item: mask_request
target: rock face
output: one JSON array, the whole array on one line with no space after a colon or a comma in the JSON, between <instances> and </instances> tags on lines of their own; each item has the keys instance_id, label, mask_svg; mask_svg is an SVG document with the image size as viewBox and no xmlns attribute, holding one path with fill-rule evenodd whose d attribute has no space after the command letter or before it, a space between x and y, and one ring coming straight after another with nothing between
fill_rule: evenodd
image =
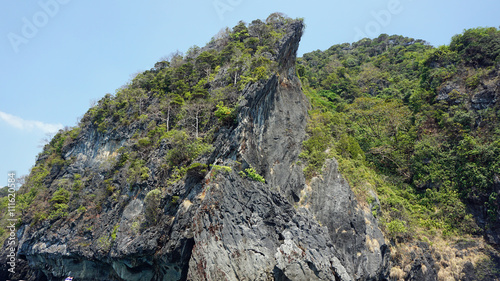
<instances>
[{"instance_id":1,"label":"rock face","mask_svg":"<svg viewBox=\"0 0 500 281\"><path fill-rule=\"evenodd\" d=\"M487 89L484 89L473 96L471 100L471 107L474 109L478 110L485 109L489 107L494 105L498 100L498 95L496 89L493 87L484 87ZM495 86L498 87L498 85Z\"/></svg>"},{"instance_id":2,"label":"rock face","mask_svg":"<svg viewBox=\"0 0 500 281\"><path fill-rule=\"evenodd\" d=\"M308 189L307 204L309 204L316 219L328 228L331 241L343 241L335 246L335 252L352 276L356 279L366 277L373 279L383 279L387 272L389 257L389 249L385 243L384 238L369 208L359 206L354 194L347 183L338 170L338 165L335 159L327 160L322 177L313 178Z\"/></svg>"},{"instance_id":3,"label":"rock face","mask_svg":"<svg viewBox=\"0 0 500 281\"><path fill-rule=\"evenodd\" d=\"M298 156L305 138L308 104L294 69L296 53L303 29L302 22L294 21L283 27L287 34L280 40L274 60L280 65L278 72L267 80L247 85L240 106L237 127L220 129L213 145L214 151L199 162L233 168L217 172L213 169L206 176L192 169L183 180L169 186L168 193L160 198L161 213L158 221L149 223L146 228L139 228L138 223L145 220L147 209L147 192L159 184L153 178L134 190L104 204L98 216L92 217L84 213L50 224L46 222L34 228L24 224L19 231L20 246L18 253L31 267L21 278L29 280L58 280L71 274L77 280L329 280L384 280L388 274L388 248L371 212L359 204L349 186L338 171L335 159L328 160L322 175L306 183ZM137 127L111 135L97 132L95 128L84 128L80 138L66 153L68 158L73 157L77 160L65 170L52 172L55 179L89 169L95 171L95 182L99 181L99 171L106 168L106 159L129 140ZM267 180L262 183L240 175L234 170L252 167ZM152 154L151 159L164 157L168 147L162 146ZM152 163L153 175L160 173Z\"/></svg>"}]
</instances>

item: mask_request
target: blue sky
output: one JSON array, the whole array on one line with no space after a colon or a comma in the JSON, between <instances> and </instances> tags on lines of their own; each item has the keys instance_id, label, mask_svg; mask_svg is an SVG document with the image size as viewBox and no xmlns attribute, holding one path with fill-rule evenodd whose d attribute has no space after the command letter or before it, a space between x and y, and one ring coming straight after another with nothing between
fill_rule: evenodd
<instances>
[{"instance_id":1,"label":"blue sky","mask_svg":"<svg viewBox=\"0 0 500 281\"><path fill-rule=\"evenodd\" d=\"M151 68L160 58L178 50L184 52L193 45L204 46L221 28L235 26L239 20L250 22L255 19L264 19L273 12L280 11L294 18L303 16L307 27L300 46L299 55L318 49L323 50L334 44L353 42L364 36L375 38L379 33L396 34L425 40L435 46L449 44L451 37L467 28L483 26L500 26L500 0L467 1L463 0L415 0L296 1L290 0L203 0L168 1L148 0L144 1L118 0L101 1L89 0L41 0L36 1L1 1L0 9L0 186L7 185L7 172L12 170L21 175L27 174L35 162L36 156L41 150L40 141L49 134L65 126L75 126L94 100L98 100L107 93L112 93L129 80L132 74Z\"/></svg>"}]
</instances>

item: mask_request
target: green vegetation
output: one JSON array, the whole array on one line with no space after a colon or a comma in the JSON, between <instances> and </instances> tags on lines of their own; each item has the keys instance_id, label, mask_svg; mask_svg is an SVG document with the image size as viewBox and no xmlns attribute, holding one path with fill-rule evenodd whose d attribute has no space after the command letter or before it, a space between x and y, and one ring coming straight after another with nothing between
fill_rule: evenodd
<instances>
[{"instance_id":1,"label":"green vegetation","mask_svg":"<svg viewBox=\"0 0 500 281\"><path fill-rule=\"evenodd\" d=\"M118 228L119 228L119 224L115 225L111 234L111 237L112 241L115 241L116 239Z\"/></svg>"},{"instance_id":2,"label":"green vegetation","mask_svg":"<svg viewBox=\"0 0 500 281\"><path fill-rule=\"evenodd\" d=\"M83 186L83 184L81 180L81 175L79 174L74 174L74 180L73 187L74 191L80 191Z\"/></svg>"},{"instance_id":3,"label":"green vegetation","mask_svg":"<svg viewBox=\"0 0 500 281\"><path fill-rule=\"evenodd\" d=\"M97 244L99 248L100 249L104 252L108 252L110 249L113 241L110 239L112 238L107 235L103 235L97 240Z\"/></svg>"},{"instance_id":4,"label":"green vegetation","mask_svg":"<svg viewBox=\"0 0 500 281\"><path fill-rule=\"evenodd\" d=\"M395 220L391 221L386 225L388 233L393 237L396 237L405 234L407 231L403 221L398 220Z\"/></svg>"},{"instance_id":5,"label":"green vegetation","mask_svg":"<svg viewBox=\"0 0 500 281\"><path fill-rule=\"evenodd\" d=\"M257 173L253 167L251 167L246 169L244 170L246 171L241 171L240 170L239 175L243 177L247 177L255 181L257 181L265 183L265 179L260 175Z\"/></svg>"},{"instance_id":6,"label":"green vegetation","mask_svg":"<svg viewBox=\"0 0 500 281\"><path fill-rule=\"evenodd\" d=\"M68 210L68 205L64 203L57 203L53 205L53 209L51 213L49 214L48 219L52 220L67 216L68 215L67 208Z\"/></svg>"},{"instance_id":7,"label":"green vegetation","mask_svg":"<svg viewBox=\"0 0 500 281\"><path fill-rule=\"evenodd\" d=\"M169 136L168 141L175 149L169 150L167 154L166 159L170 165L175 166L180 165L184 163L189 163L200 155L211 151L211 145L204 143L199 139L195 140L189 140L189 136L186 132L174 130L169 132Z\"/></svg>"},{"instance_id":8,"label":"green vegetation","mask_svg":"<svg viewBox=\"0 0 500 281\"><path fill-rule=\"evenodd\" d=\"M145 208L145 213L146 221L153 223L153 224L157 222L159 213L160 212L161 190L159 189L153 189L147 193L145 199L144 198Z\"/></svg>"},{"instance_id":9,"label":"green vegetation","mask_svg":"<svg viewBox=\"0 0 500 281\"><path fill-rule=\"evenodd\" d=\"M235 109L231 109L226 106L224 106L223 102L219 102L219 104L217 104L217 109L214 113L214 115L218 118L221 123L226 124L230 124L230 123L235 121L236 116L235 115Z\"/></svg>"},{"instance_id":10,"label":"green vegetation","mask_svg":"<svg viewBox=\"0 0 500 281\"><path fill-rule=\"evenodd\" d=\"M223 173L227 173L225 174L232 172L232 168L228 166L212 165L212 176L214 176L214 177L218 174L222 172Z\"/></svg>"},{"instance_id":11,"label":"green vegetation","mask_svg":"<svg viewBox=\"0 0 500 281\"><path fill-rule=\"evenodd\" d=\"M175 195L173 197L172 195L171 204L173 205L177 205L179 203L179 199L180 197Z\"/></svg>"},{"instance_id":12,"label":"green vegetation","mask_svg":"<svg viewBox=\"0 0 500 281\"><path fill-rule=\"evenodd\" d=\"M312 177L323 165L328 156L326 152L327 148L330 146L333 139L331 129L331 125L333 118L332 114L329 112L323 112L315 110L310 112L311 119L306 130L309 135L309 139L303 142L303 151L300 155L300 157L307 161L308 164L304 171L307 178Z\"/></svg>"},{"instance_id":13,"label":"green vegetation","mask_svg":"<svg viewBox=\"0 0 500 281\"><path fill-rule=\"evenodd\" d=\"M82 206L81 206L77 209L78 213L85 213L87 211L86 207Z\"/></svg>"},{"instance_id":14,"label":"green vegetation","mask_svg":"<svg viewBox=\"0 0 500 281\"><path fill-rule=\"evenodd\" d=\"M132 184L140 181L144 181L148 179L150 171L149 168L144 166L146 161L142 159L136 158L130 163L130 164L128 172L128 178L127 180L129 184Z\"/></svg>"},{"instance_id":15,"label":"green vegetation","mask_svg":"<svg viewBox=\"0 0 500 281\"><path fill-rule=\"evenodd\" d=\"M384 34L373 40L367 39L351 44L334 45L327 50L308 53L298 59L297 72L312 106L307 132L310 137L303 144L302 158L306 163L305 174L307 178L319 174L326 158L334 156L338 159L341 171L351 184L359 199L368 201L368 189L375 189L381 200L381 221L390 237L410 237L414 233L475 234L479 229L471 215L467 211L467 204L483 205L488 210L489 224L498 223L498 196L493 187L500 174L500 115L498 103L474 104L474 96L490 85L497 85L500 57L500 31L495 28L476 28L453 37L450 45L434 48L420 40Z\"/></svg>"},{"instance_id":16,"label":"green vegetation","mask_svg":"<svg viewBox=\"0 0 500 281\"><path fill-rule=\"evenodd\" d=\"M70 192L62 188L60 188L55 192L50 200L49 200L50 202L61 203L67 204L69 202Z\"/></svg>"}]
</instances>

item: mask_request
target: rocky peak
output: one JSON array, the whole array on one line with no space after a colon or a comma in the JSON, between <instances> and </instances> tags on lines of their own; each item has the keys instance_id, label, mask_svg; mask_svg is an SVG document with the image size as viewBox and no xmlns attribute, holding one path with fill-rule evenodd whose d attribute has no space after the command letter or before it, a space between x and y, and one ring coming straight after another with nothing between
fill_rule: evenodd
<instances>
[{"instance_id":1,"label":"rocky peak","mask_svg":"<svg viewBox=\"0 0 500 281\"><path fill-rule=\"evenodd\" d=\"M297 54L298 49L300 40L302 36L304 28L304 23L301 21L295 21L290 24L286 26L285 32L286 35L280 40L279 44L280 46L277 60L279 64L281 69L285 71L290 71L288 72L284 72L289 75L293 75L296 73L289 70L295 70L295 66Z\"/></svg>"}]
</instances>

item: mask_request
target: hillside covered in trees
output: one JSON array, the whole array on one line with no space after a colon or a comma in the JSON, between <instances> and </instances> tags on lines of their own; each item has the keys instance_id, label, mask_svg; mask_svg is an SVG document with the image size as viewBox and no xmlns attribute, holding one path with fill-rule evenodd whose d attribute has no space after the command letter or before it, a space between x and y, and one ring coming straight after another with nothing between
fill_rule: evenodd
<instances>
[{"instance_id":1,"label":"hillside covered in trees","mask_svg":"<svg viewBox=\"0 0 500 281\"><path fill-rule=\"evenodd\" d=\"M17 196L17 208L22 214L18 222L18 275L9 275L2 252L0 277L33 280L57 280L71 272L79 280L284 280L497 280L500 276L500 98L500 29L475 27L453 37L449 45L434 47L421 40L393 35L335 45L324 51L316 51L295 57L304 26L303 19L291 19L277 12L269 17L222 30L204 47L193 46L184 54L176 52L135 77L113 94L107 94L83 116L78 126L60 131L44 148ZM6 226L8 198L1 198L1 224ZM0 228L1 242L11 235L5 227Z\"/></svg>"},{"instance_id":2,"label":"hillside covered in trees","mask_svg":"<svg viewBox=\"0 0 500 281\"><path fill-rule=\"evenodd\" d=\"M453 240L474 236L482 236L497 249L500 244L500 104L500 30L493 28L473 28L453 37L449 46L432 47L424 41L400 36L383 34L372 40L366 39L350 44L335 45L324 51L315 51L298 58L297 71L305 92L312 104L308 129L310 138L304 142L303 158L307 161L306 175L313 176L319 171L327 158L334 157L339 161L342 172L359 198L369 202L373 200L367 192L367 187L375 187L381 202L381 210L376 210L387 237L403 244L409 241L434 241L436 237ZM455 268L453 276L459 278Z\"/></svg>"},{"instance_id":3,"label":"hillside covered in trees","mask_svg":"<svg viewBox=\"0 0 500 281\"><path fill-rule=\"evenodd\" d=\"M458 233L478 234L484 229L492 243L498 244L499 208L497 197L500 186L500 147L499 100L500 31L495 28L475 28L453 37L449 46L431 47L425 41L399 36L389 36L384 34L373 40L367 39L351 44L334 45L327 50L308 53L298 60L298 73L313 106L309 128L310 138L305 144L304 158L308 160L307 172L311 174L321 168L329 147L335 157L345 160L345 173L355 187L364 184L361 176L349 173L365 168L376 173L376 177L367 176L365 180L375 185L378 177L391 186L388 192L380 191L396 202L387 202L386 210L397 209L393 214L386 214L389 221L395 219L407 223L413 220L414 224L402 225L395 234L404 236L412 225L433 229L440 228L445 234Z\"/></svg>"}]
</instances>

